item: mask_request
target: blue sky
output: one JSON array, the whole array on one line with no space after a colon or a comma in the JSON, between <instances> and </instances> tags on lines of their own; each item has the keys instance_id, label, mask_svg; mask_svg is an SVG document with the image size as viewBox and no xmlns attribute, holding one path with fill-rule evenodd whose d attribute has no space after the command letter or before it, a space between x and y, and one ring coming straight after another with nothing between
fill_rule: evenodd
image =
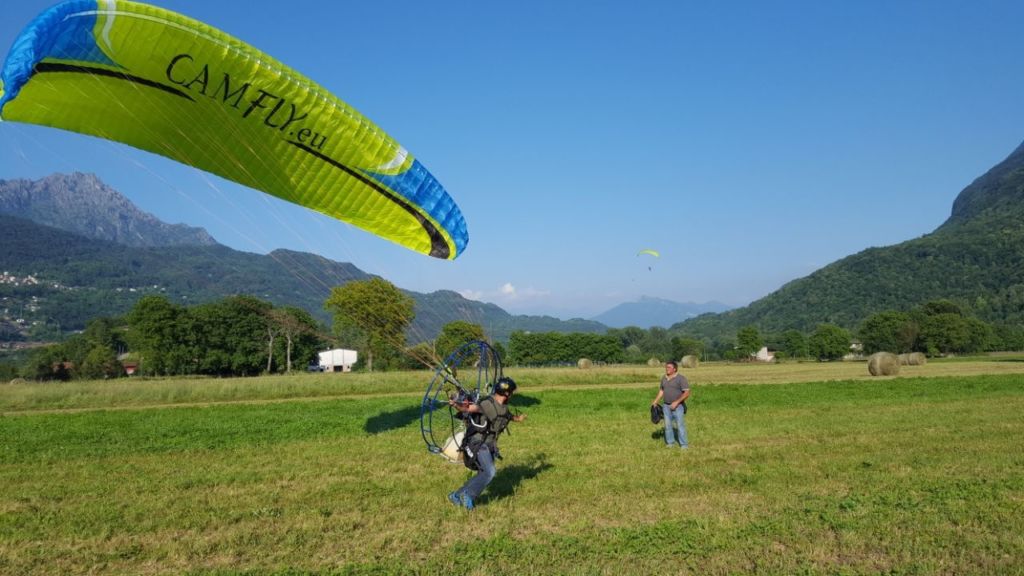
<instances>
[{"instance_id":1,"label":"blue sky","mask_svg":"<svg viewBox=\"0 0 1024 576\"><path fill-rule=\"evenodd\" d=\"M256 2L166 0L157 4L193 17L249 42L310 77L362 112L403 144L444 184L466 216L470 239L466 253L453 262L424 257L353 227L168 160L101 140L25 124L0 123L0 178L37 178L55 172L90 171L162 220L204 227L221 243L253 253L288 247L348 262L413 291L454 290L518 313L585 318L644 295L684 301L746 304L841 257L875 246L890 245L928 233L944 221L958 192L1024 141L1024 76L1019 69L1024 47L1024 3L1014 1L706 2L681 1L579 2ZM22 0L6 4L0 27L0 49L6 50L22 27L51 3ZM661 251L660 259L636 255L644 247Z\"/></svg>"}]
</instances>

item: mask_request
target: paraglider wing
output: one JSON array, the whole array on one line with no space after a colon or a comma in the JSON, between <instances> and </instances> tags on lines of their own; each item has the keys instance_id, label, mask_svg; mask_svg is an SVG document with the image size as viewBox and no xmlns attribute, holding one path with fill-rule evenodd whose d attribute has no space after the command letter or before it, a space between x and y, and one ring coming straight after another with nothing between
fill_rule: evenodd
<instances>
[{"instance_id":1,"label":"paraglider wing","mask_svg":"<svg viewBox=\"0 0 1024 576\"><path fill-rule=\"evenodd\" d=\"M636 256L645 255L650 255L660 259L660 254L658 251L651 249L643 249L638 252Z\"/></svg>"},{"instance_id":2,"label":"paraglider wing","mask_svg":"<svg viewBox=\"0 0 1024 576\"><path fill-rule=\"evenodd\" d=\"M182 162L350 223L416 251L452 260L463 251L469 239L462 213L440 183L410 153L354 109L312 81L251 46L205 24L155 6L118 0L70 0L41 13L16 39L0 73L0 119L49 126L121 142Z\"/></svg>"}]
</instances>

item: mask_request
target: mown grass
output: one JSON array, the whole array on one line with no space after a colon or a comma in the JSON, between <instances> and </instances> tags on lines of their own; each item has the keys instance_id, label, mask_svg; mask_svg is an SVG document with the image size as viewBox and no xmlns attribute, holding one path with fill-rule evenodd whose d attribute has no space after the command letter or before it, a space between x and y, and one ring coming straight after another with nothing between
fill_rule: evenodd
<instances>
[{"instance_id":1,"label":"mown grass","mask_svg":"<svg viewBox=\"0 0 1024 576\"><path fill-rule=\"evenodd\" d=\"M433 374L428 370L383 373L311 374L304 373L246 378L124 378L115 380L36 384L30 383L0 385L0 413L48 410L143 407L238 402L261 402L278 400L344 398L390 394L410 396L420 395ZM694 385L727 384L766 384L839 380L871 380L865 361L848 362L787 362L776 364L711 362L683 371ZM513 368L508 371L522 385L534 390L602 386L649 386L663 375L662 366L613 365L584 370L561 368ZM903 366L899 377L963 376L985 374L1018 374L1024 377L1024 355L1002 355L934 360L923 366Z\"/></svg>"},{"instance_id":2,"label":"mown grass","mask_svg":"<svg viewBox=\"0 0 1024 576\"><path fill-rule=\"evenodd\" d=\"M692 449L668 450L646 415L658 371L644 369L646 388L629 381L585 387L566 374L552 386L526 385L516 401L530 417L503 439L499 475L471 514L449 505L444 495L467 478L466 470L426 454L419 435L417 394L71 412L25 412L0 419L0 574L108 573L119 574L662 574L666 573L875 574L1024 574L1024 382L1019 375L957 375L780 383L770 386L699 384L688 417Z\"/></svg>"}]
</instances>

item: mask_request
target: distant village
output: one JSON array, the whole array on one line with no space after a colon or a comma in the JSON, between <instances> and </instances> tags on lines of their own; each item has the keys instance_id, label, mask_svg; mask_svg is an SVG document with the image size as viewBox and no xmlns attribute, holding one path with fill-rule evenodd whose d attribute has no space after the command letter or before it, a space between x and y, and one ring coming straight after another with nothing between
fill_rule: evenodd
<instances>
[{"instance_id":1,"label":"distant village","mask_svg":"<svg viewBox=\"0 0 1024 576\"><path fill-rule=\"evenodd\" d=\"M43 309L45 298L35 294L19 296L7 290L0 297L0 350L14 350L39 345L41 342L34 342L31 333L31 328L48 323L46 313ZM47 290L75 290L75 288L40 278L33 274L19 276L3 270L0 274L0 288L36 288L41 287ZM161 292L166 290L157 284L152 286L115 288L115 292ZM59 323L60 319L52 319Z\"/></svg>"}]
</instances>

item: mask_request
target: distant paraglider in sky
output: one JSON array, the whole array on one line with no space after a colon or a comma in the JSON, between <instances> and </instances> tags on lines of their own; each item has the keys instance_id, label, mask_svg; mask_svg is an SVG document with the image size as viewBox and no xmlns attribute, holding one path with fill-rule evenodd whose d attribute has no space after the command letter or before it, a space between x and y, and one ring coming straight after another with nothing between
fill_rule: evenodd
<instances>
[{"instance_id":1,"label":"distant paraglider in sky","mask_svg":"<svg viewBox=\"0 0 1024 576\"><path fill-rule=\"evenodd\" d=\"M364 116L316 83L253 47L203 23L154 6L124 1L70 0L52 7L35 18L15 41L0 73L0 119L48 126L117 141L170 158L339 219L421 253L452 260L464 251L469 238L463 214L444 188L418 160Z\"/></svg>"},{"instance_id":2,"label":"distant paraglider in sky","mask_svg":"<svg viewBox=\"0 0 1024 576\"><path fill-rule=\"evenodd\" d=\"M651 256L655 258L660 258L660 254L658 251L651 249L644 249L637 252L637 256L647 255ZM648 265L648 270L652 272L652 267Z\"/></svg>"}]
</instances>

